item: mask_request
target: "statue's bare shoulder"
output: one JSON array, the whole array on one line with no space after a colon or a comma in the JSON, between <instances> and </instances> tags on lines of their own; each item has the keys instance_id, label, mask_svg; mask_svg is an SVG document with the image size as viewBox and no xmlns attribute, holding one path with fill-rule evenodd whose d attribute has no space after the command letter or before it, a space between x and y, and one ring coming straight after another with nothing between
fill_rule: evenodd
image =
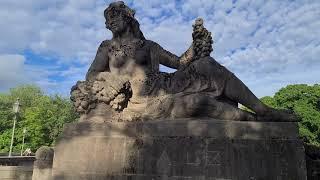
<instances>
[{"instance_id":1,"label":"statue's bare shoulder","mask_svg":"<svg viewBox=\"0 0 320 180\"><path fill-rule=\"evenodd\" d=\"M111 43L111 40L105 40L101 42L98 48L98 52L102 51L103 50L107 50Z\"/></svg>"},{"instance_id":2,"label":"statue's bare shoulder","mask_svg":"<svg viewBox=\"0 0 320 180\"><path fill-rule=\"evenodd\" d=\"M110 40L105 40L101 42L99 46L95 57L86 75L86 80L93 80L97 74L98 73L104 71L109 71L108 62L108 48L110 45Z\"/></svg>"}]
</instances>

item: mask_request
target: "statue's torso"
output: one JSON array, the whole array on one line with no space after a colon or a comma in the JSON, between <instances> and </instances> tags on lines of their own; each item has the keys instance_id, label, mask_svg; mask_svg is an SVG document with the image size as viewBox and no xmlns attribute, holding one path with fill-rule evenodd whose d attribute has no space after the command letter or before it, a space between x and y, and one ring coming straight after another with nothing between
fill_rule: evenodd
<instances>
[{"instance_id":1,"label":"statue's torso","mask_svg":"<svg viewBox=\"0 0 320 180\"><path fill-rule=\"evenodd\" d=\"M133 92L133 96L142 96L146 95L145 88L145 83L148 78L147 75L152 71L151 66L150 48L146 42L146 41L138 39L133 39L133 40L122 42L121 43L117 41L111 40L106 48L108 52L109 65L110 73L121 76L126 78L130 81Z\"/></svg>"},{"instance_id":2,"label":"statue's torso","mask_svg":"<svg viewBox=\"0 0 320 180\"><path fill-rule=\"evenodd\" d=\"M141 78L141 76L151 71L150 66L151 62L150 56L150 52L149 54L150 49L143 40L134 39L134 40L123 42L122 43L115 41L111 40L108 46L108 55L110 72L116 74L124 76L130 76L130 78Z\"/></svg>"}]
</instances>

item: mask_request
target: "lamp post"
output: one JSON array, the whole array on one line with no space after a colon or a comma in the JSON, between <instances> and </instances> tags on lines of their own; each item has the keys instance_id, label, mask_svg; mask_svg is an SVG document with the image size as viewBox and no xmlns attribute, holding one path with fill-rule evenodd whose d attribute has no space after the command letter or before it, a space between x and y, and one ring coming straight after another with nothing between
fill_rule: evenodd
<instances>
[{"instance_id":1,"label":"lamp post","mask_svg":"<svg viewBox=\"0 0 320 180\"><path fill-rule=\"evenodd\" d=\"M10 149L9 153L9 157L11 157L12 151L13 142L14 138L15 128L17 117L18 114L20 109L20 105L19 98L17 98L17 99L13 106L14 118L13 127L11 141Z\"/></svg>"},{"instance_id":2,"label":"lamp post","mask_svg":"<svg viewBox=\"0 0 320 180\"><path fill-rule=\"evenodd\" d=\"M22 156L23 152L24 144L25 140L26 128L24 128L23 131L23 143L22 143L20 156Z\"/></svg>"}]
</instances>

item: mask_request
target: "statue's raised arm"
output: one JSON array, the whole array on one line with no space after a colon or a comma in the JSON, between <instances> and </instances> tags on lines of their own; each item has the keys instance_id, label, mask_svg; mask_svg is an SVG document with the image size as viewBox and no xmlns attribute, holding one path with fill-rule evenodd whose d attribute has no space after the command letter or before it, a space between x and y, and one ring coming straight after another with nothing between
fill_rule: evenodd
<instances>
[{"instance_id":1,"label":"statue's raised arm","mask_svg":"<svg viewBox=\"0 0 320 180\"><path fill-rule=\"evenodd\" d=\"M193 41L189 48L179 57L171 52L164 49L158 44L154 42L152 42L152 48L153 46L151 53L153 54L154 58L158 58L159 59L159 63L165 66L176 69L180 69L184 68L194 61L195 60L205 57L210 56L210 53L213 51L212 46L213 42L211 34L203 25L203 21L201 18L197 18L193 27L193 31L192 35Z\"/></svg>"}]
</instances>

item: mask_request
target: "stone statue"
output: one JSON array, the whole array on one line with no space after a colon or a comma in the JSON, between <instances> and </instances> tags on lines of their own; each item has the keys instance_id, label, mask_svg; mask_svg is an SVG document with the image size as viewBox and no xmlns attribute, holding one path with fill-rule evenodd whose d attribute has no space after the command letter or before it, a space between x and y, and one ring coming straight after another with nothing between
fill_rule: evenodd
<instances>
[{"instance_id":1,"label":"stone statue","mask_svg":"<svg viewBox=\"0 0 320 180\"><path fill-rule=\"evenodd\" d=\"M197 19L193 27L193 42L187 51L179 57L164 49L157 43L146 39L140 29L138 21L134 17L135 11L126 6L121 0L110 4L104 12L106 28L110 30L113 35L112 39L103 41L97 51L96 56L87 73L85 81L78 81L71 91L71 99L74 103L77 111L81 114L83 119L88 119L96 117L113 120L123 121L146 120L151 119L168 118L172 119L194 117L207 117L226 120L247 121L296 121L296 116L286 111L273 109L265 105L250 91L246 85L227 69L210 56L213 42L211 34L203 25L203 19ZM173 73L159 72L159 64L178 70ZM238 102L255 112L253 114L238 108Z\"/></svg>"}]
</instances>

